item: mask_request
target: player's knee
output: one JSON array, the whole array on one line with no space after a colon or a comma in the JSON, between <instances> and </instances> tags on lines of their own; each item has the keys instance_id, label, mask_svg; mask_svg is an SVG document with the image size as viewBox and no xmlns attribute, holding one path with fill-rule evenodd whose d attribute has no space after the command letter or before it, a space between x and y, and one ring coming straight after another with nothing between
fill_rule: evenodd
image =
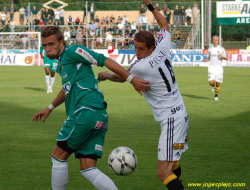
<instances>
[{"instance_id":1,"label":"player's knee","mask_svg":"<svg viewBox=\"0 0 250 190\"><path fill-rule=\"evenodd\" d=\"M157 173L157 174L159 178L162 182L172 174L174 173L170 170L169 170L158 168Z\"/></svg>"}]
</instances>

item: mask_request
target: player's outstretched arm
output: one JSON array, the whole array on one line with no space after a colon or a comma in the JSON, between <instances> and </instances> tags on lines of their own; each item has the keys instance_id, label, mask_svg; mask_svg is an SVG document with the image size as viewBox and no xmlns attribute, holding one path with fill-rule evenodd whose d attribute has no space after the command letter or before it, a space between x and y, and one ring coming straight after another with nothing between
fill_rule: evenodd
<instances>
[{"instance_id":1,"label":"player's outstretched arm","mask_svg":"<svg viewBox=\"0 0 250 190\"><path fill-rule=\"evenodd\" d=\"M148 90L149 86L148 82L135 77L131 77L130 73L117 63L111 59L109 58L107 58L104 65L109 69L118 75L116 75L104 73L101 78L101 74L99 80L100 81L102 81L108 79L115 82L123 82L126 80L130 82L134 87L137 92L141 95L142 95L142 92L146 92Z\"/></svg>"},{"instance_id":2,"label":"player's outstretched arm","mask_svg":"<svg viewBox=\"0 0 250 190\"><path fill-rule=\"evenodd\" d=\"M32 121L37 121L35 122L42 121L40 122L44 123L46 119L50 114L53 109L58 106L65 101L65 97L64 90L63 88L58 94L56 98L54 100L51 105L43 110L40 111L33 116Z\"/></svg>"},{"instance_id":3,"label":"player's outstretched arm","mask_svg":"<svg viewBox=\"0 0 250 190\"><path fill-rule=\"evenodd\" d=\"M154 9L155 10L151 11L155 18L157 22L161 29L164 29L168 31L169 33L170 31L169 26L164 16L158 11L153 7ZM142 1L146 4L150 11L150 7L154 6L153 5L150 1L151 0L144 0Z\"/></svg>"}]
</instances>

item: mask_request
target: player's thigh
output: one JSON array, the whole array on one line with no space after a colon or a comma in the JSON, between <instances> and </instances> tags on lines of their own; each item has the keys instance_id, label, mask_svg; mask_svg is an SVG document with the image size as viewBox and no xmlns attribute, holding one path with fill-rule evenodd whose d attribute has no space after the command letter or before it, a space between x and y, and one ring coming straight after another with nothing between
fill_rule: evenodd
<instances>
[{"instance_id":1,"label":"player's thigh","mask_svg":"<svg viewBox=\"0 0 250 190\"><path fill-rule=\"evenodd\" d=\"M188 117L186 112L184 111L181 115L172 117L162 121L161 124L161 133L159 141L158 150L158 160L163 161L176 161L180 160L182 153L186 151L188 148L187 138L188 130Z\"/></svg>"},{"instance_id":2,"label":"player's thigh","mask_svg":"<svg viewBox=\"0 0 250 190\"><path fill-rule=\"evenodd\" d=\"M223 83L223 71L218 71L215 75L215 81L221 83Z\"/></svg>"},{"instance_id":3,"label":"player's thigh","mask_svg":"<svg viewBox=\"0 0 250 190\"><path fill-rule=\"evenodd\" d=\"M215 69L210 67L209 69L208 67L208 81L212 81L216 79L215 78L216 70Z\"/></svg>"},{"instance_id":4,"label":"player's thigh","mask_svg":"<svg viewBox=\"0 0 250 190\"><path fill-rule=\"evenodd\" d=\"M108 123L108 118L107 113L105 109L90 109L86 108L81 110L76 113L69 116L66 121L58 135L57 140L62 140L60 141L66 140L69 148L74 150L75 154L81 154L85 155L92 154L98 155L100 158L102 155L103 147L105 136L107 131Z\"/></svg>"}]
</instances>

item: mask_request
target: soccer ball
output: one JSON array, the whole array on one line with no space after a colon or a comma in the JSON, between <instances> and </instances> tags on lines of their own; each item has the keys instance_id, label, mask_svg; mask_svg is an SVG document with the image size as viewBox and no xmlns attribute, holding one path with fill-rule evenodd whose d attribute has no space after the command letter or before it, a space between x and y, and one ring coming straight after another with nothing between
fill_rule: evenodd
<instances>
[{"instance_id":1,"label":"soccer ball","mask_svg":"<svg viewBox=\"0 0 250 190\"><path fill-rule=\"evenodd\" d=\"M115 149L114 149L109 156L108 161L109 166L110 168L115 174L124 176L133 173L137 165L137 158L133 150L127 147L119 147Z\"/></svg>"}]
</instances>

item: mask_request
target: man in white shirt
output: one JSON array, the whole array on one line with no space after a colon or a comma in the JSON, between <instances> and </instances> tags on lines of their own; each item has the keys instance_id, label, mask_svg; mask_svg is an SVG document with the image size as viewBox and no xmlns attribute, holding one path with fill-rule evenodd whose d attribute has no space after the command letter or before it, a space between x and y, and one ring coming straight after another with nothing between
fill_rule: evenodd
<instances>
[{"instance_id":1,"label":"man in white shirt","mask_svg":"<svg viewBox=\"0 0 250 190\"><path fill-rule=\"evenodd\" d=\"M6 18L7 20L7 16L4 11L3 13L2 11L1 16L1 21L3 26L5 26Z\"/></svg>"},{"instance_id":2,"label":"man in white shirt","mask_svg":"<svg viewBox=\"0 0 250 190\"><path fill-rule=\"evenodd\" d=\"M215 35L214 37L213 35L213 41L214 47L209 47L207 57L204 61L205 62L211 61L210 62L208 68L208 77L209 83L212 87L212 91L215 92L215 96L214 97L215 101L217 101L219 100L218 96L220 92L221 87L221 83L223 82L223 72L222 62L223 60L227 60L227 54L225 50L222 46L219 45L219 36Z\"/></svg>"},{"instance_id":3,"label":"man in white shirt","mask_svg":"<svg viewBox=\"0 0 250 190\"><path fill-rule=\"evenodd\" d=\"M123 82L132 80L134 76L149 82L150 87L147 92L143 93L144 97L150 105L153 112L154 117L156 121L160 122L161 128L161 133L158 146L158 170L157 172L158 176L164 185L170 190L184 190L184 187L181 182L181 169L178 161L180 160L182 153L188 149L187 137L189 121L184 102L176 81L171 62L170 48L171 44L171 38L169 26L163 15L157 11L149 0L143 0L147 5L148 9L151 11L161 29L156 40L150 32L144 31L138 32L135 36L134 43L137 59L134 64L132 64L129 70L130 75L126 80L119 75L110 73L108 71L99 73L98 78L100 82L107 79L116 82Z\"/></svg>"}]
</instances>

